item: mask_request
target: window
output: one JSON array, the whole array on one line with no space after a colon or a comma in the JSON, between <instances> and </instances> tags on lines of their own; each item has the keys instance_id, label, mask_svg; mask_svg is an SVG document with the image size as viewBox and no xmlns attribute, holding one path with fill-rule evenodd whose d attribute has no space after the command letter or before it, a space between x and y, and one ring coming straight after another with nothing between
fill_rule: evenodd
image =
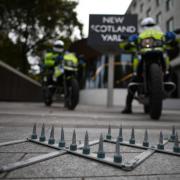
<instances>
[{"instance_id":1,"label":"window","mask_svg":"<svg viewBox=\"0 0 180 180\"><path fill-rule=\"evenodd\" d=\"M160 0L156 0L156 6L159 6L160 4Z\"/></svg>"},{"instance_id":2,"label":"window","mask_svg":"<svg viewBox=\"0 0 180 180\"><path fill-rule=\"evenodd\" d=\"M160 11L156 16L156 23L159 24L161 23L162 19L162 13Z\"/></svg>"},{"instance_id":3,"label":"window","mask_svg":"<svg viewBox=\"0 0 180 180\"><path fill-rule=\"evenodd\" d=\"M168 10L172 9L173 5L173 0L166 0L166 11L170 11Z\"/></svg>"},{"instance_id":4,"label":"window","mask_svg":"<svg viewBox=\"0 0 180 180\"><path fill-rule=\"evenodd\" d=\"M173 31L174 29L174 18L172 17L167 21L166 26L167 31Z\"/></svg>"},{"instance_id":5,"label":"window","mask_svg":"<svg viewBox=\"0 0 180 180\"><path fill-rule=\"evenodd\" d=\"M133 5L134 10L136 7L136 0Z\"/></svg>"},{"instance_id":6,"label":"window","mask_svg":"<svg viewBox=\"0 0 180 180\"><path fill-rule=\"evenodd\" d=\"M142 3L140 6L140 13L144 12L143 11L144 4Z\"/></svg>"},{"instance_id":7,"label":"window","mask_svg":"<svg viewBox=\"0 0 180 180\"><path fill-rule=\"evenodd\" d=\"M151 13L151 8L149 8L146 12L146 16L149 17Z\"/></svg>"}]
</instances>

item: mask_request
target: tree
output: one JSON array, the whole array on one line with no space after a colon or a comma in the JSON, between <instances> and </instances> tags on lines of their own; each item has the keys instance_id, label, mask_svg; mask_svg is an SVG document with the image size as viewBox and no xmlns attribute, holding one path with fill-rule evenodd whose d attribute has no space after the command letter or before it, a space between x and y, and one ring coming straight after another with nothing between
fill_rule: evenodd
<instances>
[{"instance_id":1,"label":"tree","mask_svg":"<svg viewBox=\"0 0 180 180\"><path fill-rule=\"evenodd\" d=\"M71 37L75 28L79 29L82 36L82 24L78 21L76 12L74 11L77 5L77 2L70 0L0 0L0 33L7 37L11 37L14 43L20 48L21 54L21 65L20 70L26 74L28 70L28 66L27 55L36 53L38 48L42 46L47 40L59 38L64 39L68 42L71 42L70 36Z\"/></svg>"}]
</instances>

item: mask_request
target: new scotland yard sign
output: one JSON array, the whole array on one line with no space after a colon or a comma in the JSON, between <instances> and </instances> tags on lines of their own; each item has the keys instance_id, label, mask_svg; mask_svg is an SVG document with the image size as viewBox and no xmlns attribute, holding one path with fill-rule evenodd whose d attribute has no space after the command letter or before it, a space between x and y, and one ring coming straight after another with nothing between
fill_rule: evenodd
<instances>
[{"instance_id":1,"label":"new scotland yard sign","mask_svg":"<svg viewBox=\"0 0 180 180\"><path fill-rule=\"evenodd\" d=\"M89 31L88 44L92 47L101 52L106 53L111 53L118 52L119 50L118 45L121 40L122 42L122 37L125 36L137 33L137 15L132 15L128 14L124 15L96 15L94 14L89 16Z\"/></svg>"}]
</instances>

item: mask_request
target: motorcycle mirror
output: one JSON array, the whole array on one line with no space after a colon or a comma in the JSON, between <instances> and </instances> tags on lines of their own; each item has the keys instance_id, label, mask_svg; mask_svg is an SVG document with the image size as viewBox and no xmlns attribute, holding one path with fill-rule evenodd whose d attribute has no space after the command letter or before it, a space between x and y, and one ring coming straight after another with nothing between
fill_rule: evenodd
<instances>
[{"instance_id":1,"label":"motorcycle mirror","mask_svg":"<svg viewBox=\"0 0 180 180\"><path fill-rule=\"evenodd\" d=\"M174 33L179 34L180 34L180 28L178 28L174 30Z\"/></svg>"}]
</instances>

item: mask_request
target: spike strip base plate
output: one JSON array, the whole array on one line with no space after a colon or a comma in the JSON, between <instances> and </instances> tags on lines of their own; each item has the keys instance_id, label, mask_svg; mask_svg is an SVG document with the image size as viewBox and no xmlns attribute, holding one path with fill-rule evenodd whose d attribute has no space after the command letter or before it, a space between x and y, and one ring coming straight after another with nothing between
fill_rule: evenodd
<instances>
[{"instance_id":1,"label":"spike strip base plate","mask_svg":"<svg viewBox=\"0 0 180 180\"><path fill-rule=\"evenodd\" d=\"M29 139L27 139L31 142L37 143L43 145L57 149L65 151L68 153L82 157L93 160L110 165L127 171L131 171L132 170L136 167L151 155L155 151L146 151L141 153L132 160L128 162L128 161L121 163L123 162L114 162L114 158L112 156L112 158L110 157L98 158L96 153L92 153L86 154L83 153L83 145L78 146L76 151L73 150L73 151L68 148L61 148L57 145L59 144L52 144L54 145L48 144L47 140L46 142L41 142L37 140ZM89 146L91 146L99 143L99 140L94 140L96 141L91 141L89 142Z\"/></svg>"},{"instance_id":2,"label":"spike strip base plate","mask_svg":"<svg viewBox=\"0 0 180 180\"><path fill-rule=\"evenodd\" d=\"M172 151L172 150L167 149L161 150L163 149L158 149L157 146L151 146L147 147L140 144L132 144L127 141L122 141L124 142L120 142L120 145L129 146L135 148L144 149L148 149L153 150L157 152L168 154L178 156L180 156L180 153ZM116 143L116 139L113 139L111 140L106 139L103 141L115 144ZM163 143L163 145L166 145L169 141L167 140L166 139Z\"/></svg>"},{"instance_id":3,"label":"spike strip base plate","mask_svg":"<svg viewBox=\"0 0 180 180\"><path fill-rule=\"evenodd\" d=\"M131 171L132 170L136 167L146 159L152 155L152 154L156 151L152 150L145 151L141 153L134 158L130 161L120 162L114 162L114 157L110 158L111 157L97 157L97 154L95 153L84 154L83 151L83 144L77 147L77 150L73 151L68 148L61 148L56 144L51 145L50 143L49 145L47 141L43 142L37 141L39 140L27 139L31 142L37 143L43 145L57 149L66 151L68 153L79 156L93 160L110 165L127 171ZM99 143L99 140L94 140L96 141L91 141L89 142L89 146L91 146ZM102 140L105 142L106 142L106 140ZM110 141L112 140L107 140Z\"/></svg>"}]
</instances>

